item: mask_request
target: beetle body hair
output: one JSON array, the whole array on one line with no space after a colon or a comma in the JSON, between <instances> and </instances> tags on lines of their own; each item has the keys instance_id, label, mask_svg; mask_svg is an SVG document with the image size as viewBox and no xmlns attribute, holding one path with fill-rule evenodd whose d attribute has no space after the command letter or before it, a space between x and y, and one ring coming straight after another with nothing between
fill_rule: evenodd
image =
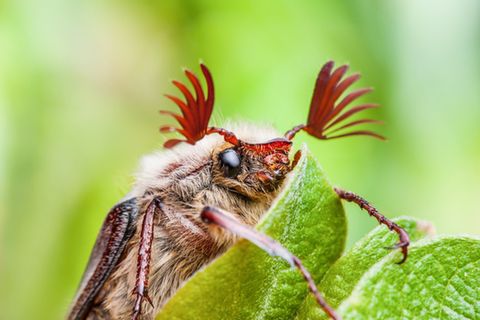
<instances>
[{"instance_id":1,"label":"beetle body hair","mask_svg":"<svg viewBox=\"0 0 480 320\"><path fill-rule=\"evenodd\" d=\"M231 246L236 240L235 236L216 227L206 225L200 221L200 212L204 206L214 206L235 214L235 218L253 227L270 206L279 191L280 187L259 192L242 194L228 187L228 181L215 171L217 152L229 147L223 139L216 135L209 135L194 145L182 144L172 149L154 153L142 159L133 189L127 197L136 197L140 213L140 221L150 201L154 198L162 199L163 209L155 216L154 236L148 293L154 305L144 304L140 319L153 319L157 312L185 281L197 271ZM128 243L120 260L95 299L93 307L87 319L130 319L135 298L132 292L135 286L137 257L142 224L138 223L135 233ZM246 123L238 123L228 125L242 140L254 143L261 141L267 141L278 136L275 130L267 126L257 126Z\"/></svg>"}]
</instances>

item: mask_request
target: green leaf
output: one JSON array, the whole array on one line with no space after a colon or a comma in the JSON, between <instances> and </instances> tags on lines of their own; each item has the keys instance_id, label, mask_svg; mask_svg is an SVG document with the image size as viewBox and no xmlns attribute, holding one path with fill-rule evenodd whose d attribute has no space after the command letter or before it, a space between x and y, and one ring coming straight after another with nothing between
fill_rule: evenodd
<instances>
[{"instance_id":1,"label":"green leaf","mask_svg":"<svg viewBox=\"0 0 480 320\"><path fill-rule=\"evenodd\" d=\"M237 244L207 267L194 275L176 294L166 305L156 319L292 319L308 293L306 283L298 272L283 261L269 256L255 246L244 240L240 240ZM258 225L257 229L276 239L302 260L317 283L343 251L346 237L346 222L343 208L338 197L326 179L318 163L304 147L303 156L292 173L283 191L273 206Z\"/></svg>"},{"instance_id":2,"label":"green leaf","mask_svg":"<svg viewBox=\"0 0 480 320\"><path fill-rule=\"evenodd\" d=\"M300 258L311 272L320 289L328 301L344 319L456 319L480 317L480 239L468 237L444 237L433 239L422 239L432 234L432 225L406 217L401 217L394 220L408 231L412 242L408 260L402 265L396 264L402 257L398 250L385 250L384 247L393 245L399 238L383 226L378 226L339 259L344 246L346 229L344 212L338 198L325 178L316 161L305 150L303 156L276 202L256 228L276 239ZM292 270L285 262L271 257L247 241L241 240L225 254L194 276L167 304L156 319L324 319L325 315L308 293L305 282L296 270Z\"/></svg>"},{"instance_id":3,"label":"green leaf","mask_svg":"<svg viewBox=\"0 0 480 320\"><path fill-rule=\"evenodd\" d=\"M349 296L361 278L372 266L390 253L385 247L391 246L397 242L398 238L397 234L392 232L382 225L379 225L360 240L346 253L334 263L332 267L327 272L319 285L319 289L324 293L326 299L331 306L335 308L340 305L343 300ZM409 235L412 242L422 238L433 233L433 227L427 222L421 221L408 217L400 217L392 220L406 230ZM326 319L324 312L320 309L315 301L312 297L307 296L305 302L302 306L296 319L300 320L307 319ZM394 254L399 261L401 258L401 253L397 250Z\"/></svg>"},{"instance_id":4,"label":"green leaf","mask_svg":"<svg viewBox=\"0 0 480 320\"><path fill-rule=\"evenodd\" d=\"M409 258L406 263L400 266L395 264L398 258L397 254L390 254L372 267L360 281L348 299L343 302L338 310L346 319L480 319L480 239L466 236L460 237L443 237L432 240L423 240L418 242L411 247Z\"/></svg>"}]
</instances>

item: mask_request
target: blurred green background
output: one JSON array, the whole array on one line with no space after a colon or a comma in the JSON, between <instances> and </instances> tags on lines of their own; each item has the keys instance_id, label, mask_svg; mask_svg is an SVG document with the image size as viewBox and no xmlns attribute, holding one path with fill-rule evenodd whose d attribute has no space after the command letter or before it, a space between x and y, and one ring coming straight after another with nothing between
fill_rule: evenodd
<instances>
[{"instance_id":1,"label":"blurred green background","mask_svg":"<svg viewBox=\"0 0 480 320\"><path fill-rule=\"evenodd\" d=\"M363 77L357 86L373 86L376 90L363 100L379 102L383 107L369 114L386 122L379 130L390 139L387 143L361 137L322 142L300 133L297 143L306 141L323 165L333 183L364 195L390 217L405 214L433 221L440 233L479 233L480 213L477 202L480 197L480 4L477 0L307 1L169 1L147 2L116 1L2 0L0 4L0 319L61 319L74 293L100 225L106 213L129 189L138 159L144 154L161 147L163 140L157 127L171 121L157 114L159 108L174 108L161 94L176 92L169 82L172 78L184 79L180 67L187 66L198 72L198 59L205 61L214 74L217 90L215 119L236 118L274 123L282 132L305 120L316 73L327 59L350 64L353 71L360 71ZM376 223L351 205L346 205L350 222L350 244L373 227Z\"/></svg>"}]
</instances>

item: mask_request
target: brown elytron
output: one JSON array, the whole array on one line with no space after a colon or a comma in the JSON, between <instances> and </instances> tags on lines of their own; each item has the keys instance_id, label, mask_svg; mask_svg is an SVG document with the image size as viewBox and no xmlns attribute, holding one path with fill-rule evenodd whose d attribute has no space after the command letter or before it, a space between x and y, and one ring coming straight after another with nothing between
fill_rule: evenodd
<instances>
[{"instance_id":1,"label":"brown elytron","mask_svg":"<svg viewBox=\"0 0 480 320\"><path fill-rule=\"evenodd\" d=\"M170 139L163 144L167 150L144 158L132 191L110 211L99 234L68 319L151 319L180 286L200 268L228 249L241 236L286 260L300 271L321 308L333 319L341 319L322 297L301 261L275 241L257 232L252 228L267 210L281 189L287 174L292 170L301 155L298 151L292 156L292 138L302 130L319 139L329 139L357 135L365 135L383 139L382 135L366 130L344 131L360 124L379 122L371 119L346 120L364 110L376 107L376 104L361 104L350 108L351 103L372 89L359 89L350 93L345 92L359 78L358 74L346 77L347 65L334 69L332 61L322 67L317 79L306 124L299 125L290 130L282 138L274 129L243 124L227 128L209 127L214 103L214 83L210 72L204 64L200 66L206 85L206 91L197 76L188 69L185 73L193 88L193 92L185 85L177 81L172 82L183 94L184 100L171 95L166 96L180 108L181 114L161 110L177 120L179 127L163 126L161 132L179 132L185 139ZM387 219L366 201L355 194L334 188L340 198L357 204L400 237L400 242L393 248L402 248L404 262L408 254L409 237L403 229Z\"/></svg>"}]
</instances>

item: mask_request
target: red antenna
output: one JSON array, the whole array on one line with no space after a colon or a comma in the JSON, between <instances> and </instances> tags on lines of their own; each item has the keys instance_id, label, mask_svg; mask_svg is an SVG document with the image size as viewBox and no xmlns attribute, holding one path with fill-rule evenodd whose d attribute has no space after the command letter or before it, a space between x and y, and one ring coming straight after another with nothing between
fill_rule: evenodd
<instances>
[{"instance_id":1,"label":"red antenna","mask_svg":"<svg viewBox=\"0 0 480 320\"><path fill-rule=\"evenodd\" d=\"M214 98L214 86L212 77L210 72L204 64L200 64L201 70L206 80L207 88L207 98L199 80L195 74L189 70L185 70L185 74L193 86L195 93L195 98L187 87L180 82L174 80L172 83L181 91L185 98L185 102L179 98L171 95L164 95L171 100L180 108L182 115L163 110L159 112L171 116L177 120L181 128L169 126L162 126L160 129L161 132L166 133L175 131L181 134L186 138L185 140L175 139L168 140L164 143L164 147L171 148L181 142L186 142L190 144L194 144L201 139L207 134L208 124L213 110Z\"/></svg>"},{"instance_id":2,"label":"red antenna","mask_svg":"<svg viewBox=\"0 0 480 320\"><path fill-rule=\"evenodd\" d=\"M386 138L374 132L365 130L359 130L342 133L343 130L357 125L368 123L381 123L383 122L371 119L364 119L356 120L343 124L345 120L358 113L364 110L378 107L378 105L370 103L358 105L347 110L347 107L356 99L371 91L371 88L364 88L356 90L348 94L339 102L337 102L342 94L355 82L360 78L360 74L354 74L342 80L343 77L348 69L348 65L343 65L332 71L334 65L333 61L329 61L323 66L318 75L310 106L307 124L296 126L285 134L286 139L292 140L296 133L303 129L311 135L324 140L356 135L368 135L383 140Z\"/></svg>"}]
</instances>

